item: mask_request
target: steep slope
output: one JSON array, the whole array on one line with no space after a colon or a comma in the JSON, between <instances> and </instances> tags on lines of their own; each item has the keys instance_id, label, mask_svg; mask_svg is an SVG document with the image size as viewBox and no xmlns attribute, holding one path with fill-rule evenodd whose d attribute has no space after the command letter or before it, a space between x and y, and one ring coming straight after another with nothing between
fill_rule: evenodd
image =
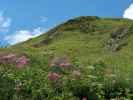
<instances>
[{"instance_id":1,"label":"steep slope","mask_svg":"<svg viewBox=\"0 0 133 100\"><path fill-rule=\"evenodd\" d=\"M132 84L133 84L132 74L133 70L133 52L133 21L125 19L121 19L101 18L93 16L84 16L72 19L57 26L51 30L44 34L36 38L31 39L27 41L8 48L1 49L1 63L1 69L0 73L8 79L5 81L1 75L1 79L3 83L9 81L9 84L4 85L5 87L11 85L13 86L6 90L8 94L3 94L5 93L4 88L0 90L0 95L2 99L8 97L14 100L17 100L19 96L24 100L28 100L25 98L33 98L30 100L69 100L81 100L84 98L88 98L88 100L109 100L112 98L119 98L123 100L125 98L129 98L129 100L132 100L133 88ZM19 92L12 89L17 83L14 82L23 83L22 88ZM17 64L22 60L25 67L21 70L16 69ZM60 74L61 76L60 82L57 80L51 83L52 82L48 79L52 72L54 79L58 79ZM58 68L58 66L67 66L72 68L66 69ZM8 62L12 56L15 56L14 61ZM65 63L65 65L60 65L60 63ZM75 76L71 76L72 73L76 76L75 80ZM0 84L1 89L3 85ZM3 98L1 94L5 95ZM54 65L57 68L53 68ZM11 53L14 54L16 55L11 55ZM6 69L3 68L6 66ZM17 59L17 63L15 62ZM53 66L51 67L47 66Z\"/></svg>"},{"instance_id":2,"label":"steep slope","mask_svg":"<svg viewBox=\"0 0 133 100\"><path fill-rule=\"evenodd\" d=\"M133 22L129 20L125 19L104 19L96 17L78 17L76 18L68 21L62 24L42 35L40 37L34 38L21 44L15 46L12 48L18 48L16 49L23 48L29 48L36 51L36 50L53 52L58 55L65 55L63 54L69 55L72 57L74 56L79 57L83 64L90 63L90 64L95 63L98 59L105 61L105 63L114 64L115 65L121 66L121 64L125 62L125 63L130 61L132 56L132 44ZM131 66L128 62L127 64L132 67L132 60L131 62Z\"/></svg>"}]
</instances>

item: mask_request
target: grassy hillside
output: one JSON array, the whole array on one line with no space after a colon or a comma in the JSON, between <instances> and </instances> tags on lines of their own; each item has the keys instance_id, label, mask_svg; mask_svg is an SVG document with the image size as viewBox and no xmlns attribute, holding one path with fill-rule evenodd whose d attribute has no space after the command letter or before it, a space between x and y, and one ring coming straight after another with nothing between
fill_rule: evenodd
<instances>
[{"instance_id":1,"label":"grassy hillside","mask_svg":"<svg viewBox=\"0 0 133 100\"><path fill-rule=\"evenodd\" d=\"M36 38L31 39L27 41L8 48L1 48L0 51L0 89L0 100L112 100L133 100L133 80L132 76L133 70L133 52L133 21L125 19L97 18L99 17L92 16L84 17L85 16L72 19L57 26L46 33Z\"/></svg>"}]
</instances>

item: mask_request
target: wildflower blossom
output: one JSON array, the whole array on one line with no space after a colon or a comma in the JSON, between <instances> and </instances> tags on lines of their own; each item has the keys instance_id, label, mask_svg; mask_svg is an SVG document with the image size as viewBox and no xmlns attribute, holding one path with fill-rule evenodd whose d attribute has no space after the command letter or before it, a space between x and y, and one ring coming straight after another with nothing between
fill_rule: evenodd
<instances>
[{"instance_id":1,"label":"wildflower blossom","mask_svg":"<svg viewBox=\"0 0 133 100\"><path fill-rule=\"evenodd\" d=\"M68 58L66 57L57 57L53 58L50 62L49 66L52 67L56 66L60 67L67 68L71 66L71 64Z\"/></svg>"},{"instance_id":2,"label":"wildflower blossom","mask_svg":"<svg viewBox=\"0 0 133 100\"><path fill-rule=\"evenodd\" d=\"M60 75L59 74L54 72L50 72L48 75L48 78L53 81L55 81L59 79L60 77Z\"/></svg>"},{"instance_id":3,"label":"wildflower blossom","mask_svg":"<svg viewBox=\"0 0 133 100\"><path fill-rule=\"evenodd\" d=\"M26 65L27 64L29 60L26 56L21 56L23 57L18 58L16 62L17 64L17 68L23 68L25 64Z\"/></svg>"},{"instance_id":4,"label":"wildflower blossom","mask_svg":"<svg viewBox=\"0 0 133 100\"><path fill-rule=\"evenodd\" d=\"M5 64L10 63L14 63L16 59L16 55L12 53L10 54L5 54L0 56L0 63L7 63Z\"/></svg>"},{"instance_id":5,"label":"wildflower blossom","mask_svg":"<svg viewBox=\"0 0 133 100\"><path fill-rule=\"evenodd\" d=\"M83 97L82 100L88 100L87 97Z\"/></svg>"},{"instance_id":6,"label":"wildflower blossom","mask_svg":"<svg viewBox=\"0 0 133 100\"><path fill-rule=\"evenodd\" d=\"M60 63L60 65L59 66L64 68L68 68L72 65L70 63L66 62L67 63L63 62L65 63Z\"/></svg>"},{"instance_id":7,"label":"wildflower blossom","mask_svg":"<svg viewBox=\"0 0 133 100\"><path fill-rule=\"evenodd\" d=\"M4 59L10 59L16 57L16 55L14 54L9 54L2 57Z\"/></svg>"}]
</instances>

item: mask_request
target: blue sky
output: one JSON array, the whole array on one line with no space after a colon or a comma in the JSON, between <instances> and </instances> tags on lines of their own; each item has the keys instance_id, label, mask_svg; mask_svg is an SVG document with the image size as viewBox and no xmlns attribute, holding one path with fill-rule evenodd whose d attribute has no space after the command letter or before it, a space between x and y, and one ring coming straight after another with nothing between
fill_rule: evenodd
<instances>
[{"instance_id":1,"label":"blue sky","mask_svg":"<svg viewBox=\"0 0 133 100\"><path fill-rule=\"evenodd\" d=\"M133 12L133 7L131 7L131 6L133 2L132 0L0 0L0 42L1 46L7 44L5 43L14 44L18 42L24 41L32 37L39 36L42 32L47 30L64 21L74 17L77 16L92 16L111 17L123 17L125 12L126 11L127 11L125 16L126 18L131 17L133 18L131 15ZM130 12L129 10L130 7Z\"/></svg>"}]
</instances>

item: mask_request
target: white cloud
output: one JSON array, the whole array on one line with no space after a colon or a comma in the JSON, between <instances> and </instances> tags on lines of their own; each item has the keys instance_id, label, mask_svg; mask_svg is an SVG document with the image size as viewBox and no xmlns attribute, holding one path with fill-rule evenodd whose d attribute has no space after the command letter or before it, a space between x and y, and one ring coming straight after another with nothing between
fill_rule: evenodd
<instances>
[{"instance_id":1,"label":"white cloud","mask_svg":"<svg viewBox=\"0 0 133 100\"><path fill-rule=\"evenodd\" d=\"M36 37L42 34L43 32L44 34L44 30L43 30L39 27L31 31L27 30L20 30L15 33L16 34L10 35L5 37L5 40L9 42L8 43L11 45L15 45L14 44L28 40L28 39Z\"/></svg>"},{"instance_id":2,"label":"white cloud","mask_svg":"<svg viewBox=\"0 0 133 100\"><path fill-rule=\"evenodd\" d=\"M131 4L124 12L123 16L124 18L133 19L133 4Z\"/></svg>"},{"instance_id":3,"label":"white cloud","mask_svg":"<svg viewBox=\"0 0 133 100\"><path fill-rule=\"evenodd\" d=\"M11 19L9 17L5 22L4 21L2 26L6 28L9 27L10 27L11 23Z\"/></svg>"},{"instance_id":4,"label":"white cloud","mask_svg":"<svg viewBox=\"0 0 133 100\"><path fill-rule=\"evenodd\" d=\"M7 32L8 31L12 21L11 18L7 17L4 16L3 12L0 12L0 32Z\"/></svg>"}]
</instances>

